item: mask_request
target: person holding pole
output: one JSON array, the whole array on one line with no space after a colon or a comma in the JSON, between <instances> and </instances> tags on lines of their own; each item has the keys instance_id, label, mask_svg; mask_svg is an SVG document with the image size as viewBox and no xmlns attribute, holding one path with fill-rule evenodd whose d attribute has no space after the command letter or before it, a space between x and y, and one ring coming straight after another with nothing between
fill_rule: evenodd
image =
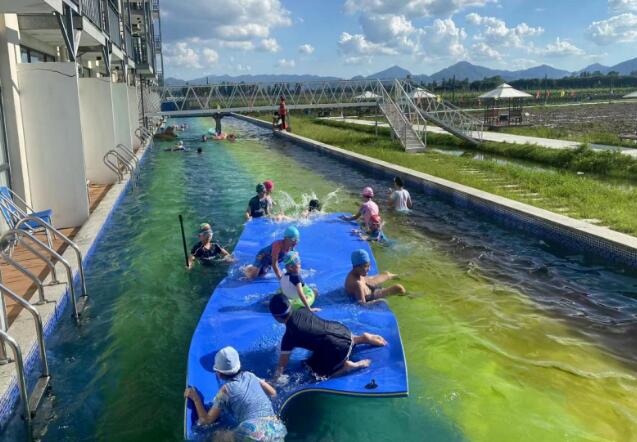
<instances>
[{"instance_id":1,"label":"person holding pole","mask_svg":"<svg viewBox=\"0 0 637 442\"><path fill-rule=\"evenodd\" d=\"M213 232L209 223L203 223L200 225L199 236L200 240L191 250L186 267L190 270L196 258L202 265L207 266L211 265L216 261L220 259L225 259L231 256L229 252L224 249L218 242L212 242Z\"/></svg>"}]
</instances>

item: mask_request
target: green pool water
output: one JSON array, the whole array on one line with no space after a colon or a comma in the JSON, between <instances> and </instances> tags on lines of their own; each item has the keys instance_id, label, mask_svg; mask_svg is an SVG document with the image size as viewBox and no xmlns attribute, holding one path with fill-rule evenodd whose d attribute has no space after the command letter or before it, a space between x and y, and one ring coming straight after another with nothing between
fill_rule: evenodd
<instances>
[{"instance_id":1,"label":"green pool water","mask_svg":"<svg viewBox=\"0 0 637 442\"><path fill-rule=\"evenodd\" d=\"M637 276L500 227L476 215L414 191L417 204L413 216L386 215L386 234L396 241L392 247L373 247L380 269L399 273L409 295L388 300L399 322L409 371L410 397L395 399L364 399L311 394L295 401L285 417L291 441L610 441L637 440ZM180 441L183 428L183 396L189 340L210 294L229 268L184 270L177 215L184 214L190 243L199 222L212 222L217 239L231 249L241 235L244 210L256 183L270 178L276 183L275 199L287 213L296 213L314 194L325 202L327 211L356 211L359 189L370 184L384 200L389 183L325 157L281 141L247 123L226 119L225 129L239 134L238 143L193 141L212 124L204 119L189 119L190 128L182 135L191 152L163 152L171 143L157 143L144 165L139 190L131 191L115 213L88 265L87 276L92 305L80 330L66 320L49 344L54 394L39 419L47 440ZM16 417L4 435L21 435L21 424Z\"/></svg>"}]
</instances>

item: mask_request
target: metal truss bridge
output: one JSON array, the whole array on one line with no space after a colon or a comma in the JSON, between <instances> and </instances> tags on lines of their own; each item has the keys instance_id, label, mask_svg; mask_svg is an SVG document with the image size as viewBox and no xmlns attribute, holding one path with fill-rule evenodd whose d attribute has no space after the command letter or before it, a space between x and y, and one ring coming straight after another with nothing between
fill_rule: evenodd
<instances>
[{"instance_id":1,"label":"metal truss bridge","mask_svg":"<svg viewBox=\"0 0 637 442\"><path fill-rule=\"evenodd\" d=\"M279 109L280 97L285 97L287 110L324 109L366 107L378 107L388 120L394 134L408 152L417 152L425 149L428 122L468 142L478 144L482 141L482 123L439 97L421 88L416 88L406 81L348 80L297 83L251 84L238 83L231 84L197 85L158 87L155 92L158 99L147 101L144 105L146 116L186 117L207 116L224 113L271 112Z\"/></svg>"}]
</instances>

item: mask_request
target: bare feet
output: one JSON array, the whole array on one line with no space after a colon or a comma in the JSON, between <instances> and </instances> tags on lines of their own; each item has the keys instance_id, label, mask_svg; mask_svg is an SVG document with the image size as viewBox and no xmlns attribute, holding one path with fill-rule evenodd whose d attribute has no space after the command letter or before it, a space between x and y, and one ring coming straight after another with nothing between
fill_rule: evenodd
<instances>
[{"instance_id":1,"label":"bare feet","mask_svg":"<svg viewBox=\"0 0 637 442\"><path fill-rule=\"evenodd\" d=\"M357 369L366 368L370 366L371 364L371 359L366 359L356 362L352 362L353 369Z\"/></svg>"},{"instance_id":2,"label":"bare feet","mask_svg":"<svg viewBox=\"0 0 637 442\"><path fill-rule=\"evenodd\" d=\"M388 345L386 341L382 336L368 333L364 333L359 336L355 336L353 340L355 345L362 344L366 344L374 346L383 346Z\"/></svg>"}]
</instances>

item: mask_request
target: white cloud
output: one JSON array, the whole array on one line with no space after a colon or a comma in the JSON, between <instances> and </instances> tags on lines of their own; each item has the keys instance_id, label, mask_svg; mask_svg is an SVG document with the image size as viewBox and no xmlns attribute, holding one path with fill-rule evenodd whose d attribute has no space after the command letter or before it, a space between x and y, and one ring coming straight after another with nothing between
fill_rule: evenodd
<instances>
[{"instance_id":1,"label":"white cloud","mask_svg":"<svg viewBox=\"0 0 637 442\"><path fill-rule=\"evenodd\" d=\"M201 69L199 54L185 42L179 42L175 44L165 44L163 49L164 61L169 66L173 66L177 68Z\"/></svg>"},{"instance_id":2,"label":"white cloud","mask_svg":"<svg viewBox=\"0 0 637 442\"><path fill-rule=\"evenodd\" d=\"M458 58L466 57L466 51L463 42L467 37L465 30L456 26L455 22L451 19L436 19L431 26L422 28L422 36L420 41L421 49L426 55L431 56Z\"/></svg>"},{"instance_id":3,"label":"white cloud","mask_svg":"<svg viewBox=\"0 0 637 442\"><path fill-rule=\"evenodd\" d=\"M258 46L259 49L268 52L274 53L278 52L281 48L275 38L262 39Z\"/></svg>"},{"instance_id":4,"label":"white cloud","mask_svg":"<svg viewBox=\"0 0 637 442\"><path fill-rule=\"evenodd\" d=\"M503 58L501 53L493 48L487 44L483 42L479 42L473 45L472 44L471 58L479 60L498 61Z\"/></svg>"},{"instance_id":5,"label":"white cloud","mask_svg":"<svg viewBox=\"0 0 637 442\"><path fill-rule=\"evenodd\" d=\"M279 0L216 0L212 2L208 0L163 0L162 5L162 13L164 33L165 38L168 42L196 37L206 40L211 39L245 41L255 39L268 38L273 28L289 26L292 24L291 13L285 9Z\"/></svg>"},{"instance_id":6,"label":"white cloud","mask_svg":"<svg viewBox=\"0 0 637 442\"><path fill-rule=\"evenodd\" d=\"M291 59L287 59L283 58L278 60L276 66L282 68L293 68L297 65L296 64L295 60Z\"/></svg>"},{"instance_id":7,"label":"white cloud","mask_svg":"<svg viewBox=\"0 0 637 442\"><path fill-rule=\"evenodd\" d=\"M609 8L612 12L616 13L629 12L637 12L637 0L609 0L608 2Z\"/></svg>"},{"instance_id":8,"label":"white cloud","mask_svg":"<svg viewBox=\"0 0 637 442\"><path fill-rule=\"evenodd\" d=\"M418 45L418 32L411 22L405 16L388 14L374 15L363 14L360 18L360 22L366 39L373 43L382 45L393 48L400 52L412 52L416 50Z\"/></svg>"},{"instance_id":9,"label":"white cloud","mask_svg":"<svg viewBox=\"0 0 637 442\"><path fill-rule=\"evenodd\" d=\"M346 57L344 60L345 64L352 65L371 64L373 60L373 57L369 56L353 56L351 57Z\"/></svg>"},{"instance_id":10,"label":"white cloud","mask_svg":"<svg viewBox=\"0 0 637 442\"><path fill-rule=\"evenodd\" d=\"M214 40L219 47L233 49L237 50L246 51L254 50L256 46L252 41L220 41Z\"/></svg>"},{"instance_id":11,"label":"white cloud","mask_svg":"<svg viewBox=\"0 0 637 442\"><path fill-rule=\"evenodd\" d=\"M448 17L464 9L471 7L482 7L489 3L497 3L497 0L345 0L345 11L349 13L361 12L367 14L393 14L404 15L411 18L417 18L431 16L441 16Z\"/></svg>"},{"instance_id":12,"label":"white cloud","mask_svg":"<svg viewBox=\"0 0 637 442\"><path fill-rule=\"evenodd\" d=\"M466 16L467 23L482 27L482 31L473 38L477 41L483 41L492 46L501 47L511 47L531 49L533 45L526 41L526 39L540 35L545 31L542 27L532 27L523 22L513 27L508 27L505 21L495 17L488 17L482 16L476 13L471 13Z\"/></svg>"},{"instance_id":13,"label":"white cloud","mask_svg":"<svg viewBox=\"0 0 637 442\"><path fill-rule=\"evenodd\" d=\"M565 40L561 40L558 36L554 42L549 44L544 48L539 50L538 52L546 56L553 57L574 56L578 56L585 55L585 51L577 47L571 43Z\"/></svg>"},{"instance_id":14,"label":"white cloud","mask_svg":"<svg viewBox=\"0 0 637 442\"><path fill-rule=\"evenodd\" d=\"M249 65L238 64L235 66L235 70L238 72L248 72L252 70L252 67Z\"/></svg>"},{"instance_id":15,"label":"white cloud","mask_svg":"<svg viewBox=\"0 0 637 442\"><path fill-rule=\"evenodd\" d=\"M624 13L610 18L606 20L596 21L589 26L586 31L587 36L594 42L599 45L609 45L615 43L624 43L637 41L637 15L630 13Z\"/></svg>"},{"instance_id":16,"label":"white cloud","mask_svg":"<svg viewBox=\"0 0 637 442\"><path fill-rule=\"evenodd\" d=\"M213 49L209 48L204 48L202 52L205 59L208 65L216 64L219 60L219 56L217 52Z\"/></svg>"},{"instance_id":17,"label":"white cloud","mask_svg":"<svg viewBox=\"0 0 637 442\"><path fill-rule=\"evenodd\" d=\"M368 41L364 35L358 34L353 35L346 32L342 32L338 44L341 52L346 55L356 56L365 55L392 55L397 54L396 50L389 48L384 45L375 43Z\"/></svg>"},{"instance_id":18,"label":"white cloud","mask_svg":"<svg viewBox=\"0 0 637 442\"><path fill-rule=\"evenodd\" d=\"M312 45L305 43L307 44L300 45L298 49L299 51L300 52L304 54L308 54L308 55L313 53L315 49Z\"/></svg>"}]
</instances>

